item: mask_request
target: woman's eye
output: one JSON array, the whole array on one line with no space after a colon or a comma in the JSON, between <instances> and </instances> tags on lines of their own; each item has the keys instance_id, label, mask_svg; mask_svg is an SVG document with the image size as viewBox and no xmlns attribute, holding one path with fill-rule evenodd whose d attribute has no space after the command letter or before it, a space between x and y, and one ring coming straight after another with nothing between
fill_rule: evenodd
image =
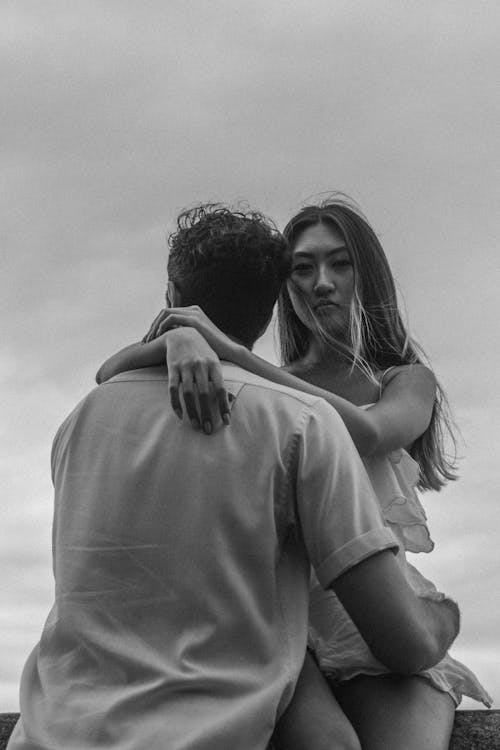
<instances>
[{"instance_id":1,"label":"woman's eye","mask_svg":"<svg viewBox=\"0 0 500 750\"><path fill-rule=\"evenodd\" d=\"M293 268L293 272L297 272L302 273L307 272L311 270L312 266L308 264L298 264Z\"/></svg>"},{"instance_id":2,"label":"woman's eye","mask_svg":"<svg viewBox=\"0 0 500 750\"><path fill-rule=\"evenodd\" d=\"M332 264L334 268L339 269L344 269L348 267L351 267L352 265L351 261L347 259L343 260L340 260L336 261Z\"/></svg>"}]
</instances>

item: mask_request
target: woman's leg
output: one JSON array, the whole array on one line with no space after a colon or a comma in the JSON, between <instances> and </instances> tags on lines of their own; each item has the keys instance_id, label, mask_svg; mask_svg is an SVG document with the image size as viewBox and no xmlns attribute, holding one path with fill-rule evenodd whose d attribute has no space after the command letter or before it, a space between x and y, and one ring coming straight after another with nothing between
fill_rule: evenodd
<instances>
[{"instance_id":1,"label":"woman's leg","mask_svg":"<svg viewBox=\"0 0 500 750\"><path fill-rule=\"evenodd\" d=\"M379 675L381 676L360 676L335 687L334 692L341 706L358 734L363 750L447 750L454 720L455 704L449 695L434 688L426 678L415 676Z\"/></svg>"},{"instance_id":2,"label":"woman's leg","mask_svg":"<svg viewBox=\"0 0 500 750\"><path fill-rule=\"evenodd\" d=\"M278 750L362 750L354 730L335 699L330 688L311 655L307 653L293 698L277 725L272 740L273 746Z\"/></svg>"}]
</instances>

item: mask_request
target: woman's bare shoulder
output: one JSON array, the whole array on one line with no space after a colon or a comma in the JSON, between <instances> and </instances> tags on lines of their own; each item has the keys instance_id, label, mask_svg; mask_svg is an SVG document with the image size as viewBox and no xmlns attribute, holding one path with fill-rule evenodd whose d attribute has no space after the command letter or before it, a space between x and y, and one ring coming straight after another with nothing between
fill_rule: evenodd
<instances>
[{"instance_id":1,"label":"woman's bare shoulder","mask_svg":"<svg viewBox=\"0 0 500 750\"><path fill-rule=\"evenodd\" d=\"M418 363L395 366L391 367L380 373L380 383L383 391L391 383L409 387L436 387L436 378L432 370L426 365Z\"/></svg>"}]
</instances>

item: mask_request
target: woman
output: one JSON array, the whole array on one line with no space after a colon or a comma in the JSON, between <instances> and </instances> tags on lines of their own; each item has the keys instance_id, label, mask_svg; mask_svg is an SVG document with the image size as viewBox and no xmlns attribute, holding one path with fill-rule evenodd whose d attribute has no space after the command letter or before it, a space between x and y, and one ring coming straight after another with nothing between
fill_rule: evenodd
<instances>
[{"instance_id":1,"label":"woman","mask_svg":"<svg viewBox=\"0 0 500 750\"><path fill-rule=\"evenodd\" d=\"M400 561L410 582L421 597L439 598L443 596L406 561L403 550L430 552L433 546L415 489L437 489L456 476L443 448L443 433L449 431L444 396L430 369L423 365L417 347L408 336L399 314L393 277L379 241L363 215L346 200L335 198L324 204L305 208L287 224L284 231L293 251L292 275L280 294L278 309L279 332L284 368L276 368L225 337L197 308L166 309L155 322L148 336L149 348L134 348L111 359L100 372L101 380L119 371L164 360L164 340L155 337L178 325L197 329L218 355L269 379L324 397L341 415L365 463L385 519L401 541ZM469 670L448 656L433 668L415 676L394 676L373 656L333 593L323 591L314 579L311 584L310 648L315 658L308 654L293 702L281 720L274 737L275 745L288 748L361 747L372 750L439 749L448 747L455 708L464 693L488 705L490 699ZM209 361L206 374L186 367L186 354L181 358L169 350L169 372L175 395L179 383L198 379L199 389L206 391L214 363ZM199 359L195 340L192 358Z\"/></svg>"}]
</instances>

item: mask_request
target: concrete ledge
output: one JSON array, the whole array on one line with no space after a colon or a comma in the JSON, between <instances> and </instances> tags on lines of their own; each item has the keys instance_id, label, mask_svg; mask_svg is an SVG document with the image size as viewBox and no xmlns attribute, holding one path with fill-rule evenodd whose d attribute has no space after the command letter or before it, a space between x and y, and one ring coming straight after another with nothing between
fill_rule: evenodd
<instances>
[{"instance_id":1,"label":"concrete ledge","mask_svg":"<svg viewBox=\"0 0 500 750\"><path fill-rule=\"evenodd\" d=\"M9 738L17 721L19 714L13 713L0 713L0 750L4 750L6 746L8 738Z\"/></svg>"},{"instance_id":2,"label":"concrete ledge","mask_svg":"<svg viewBox=\"0 0 500 750\"><path fill-rule=\"evenodd\" d=\"M477 711L457 711L449 750L500 750L500 710L479 710ZM1 713L0 718L0 750L5 750L8 739L19 716L15 713Z\"/></svg>"},{"instance_id":3,"label":"concrete ledge","mask_svg":"<svg viewBox=\"0 0 500 750\"><path fill-rule=\"evenodd\" d=\"M454 727L449 748L452 750L500 750L500 710L479 710L475 711L457 711L455 717Z\"/></svg>"}]
</instances>

